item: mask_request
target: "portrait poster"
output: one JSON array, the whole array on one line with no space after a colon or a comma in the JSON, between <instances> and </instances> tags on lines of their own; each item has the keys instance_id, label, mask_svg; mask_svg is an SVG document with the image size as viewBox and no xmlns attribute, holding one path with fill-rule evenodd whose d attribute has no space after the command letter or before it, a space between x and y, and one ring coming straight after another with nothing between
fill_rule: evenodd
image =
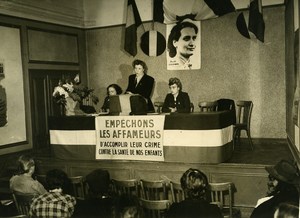
<instances>
[{"instance_id":1,"label":"portrait poster","mask_svg":"<svg viewBox=\"0 0 300 218\"><path fill-rule=\"evenodd\" d=\"M23 79L23 75L21 53L20 30L17 28L15 28L0 26L0 30L1 38L5 39L0 41L0 61L3 68L0 79L0 109L1 113L0 118L0 148L5 145L13 144L27 141L26 134L26 124L25 105L25 101Z\"/></svg>"},{"instance_id":2,"label":"portrait poster","mask_svg":"<svg viewBox=\"0 0 300 218\"><path fill-rule=\"evenodd\" d=\"M167 59L167 70L192 70L201 68L201 33L200 29L201 25L200 21L195 21L190 19L186 19L182 21L172 24L168 24L166 29L167 43L167 53L166 51Z\"/></svg>"}]
</instances>

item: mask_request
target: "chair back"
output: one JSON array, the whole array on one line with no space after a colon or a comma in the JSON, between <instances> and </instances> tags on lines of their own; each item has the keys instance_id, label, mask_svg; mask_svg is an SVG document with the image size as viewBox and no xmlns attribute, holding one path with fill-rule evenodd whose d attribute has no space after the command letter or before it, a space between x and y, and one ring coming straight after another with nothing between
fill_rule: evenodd
<instances>
[{"instance_id":1,"label":"chair back","mask_svg":"<svg viewBox=\"0 0 300 218\"><path fill-rule=\"evenodd\" d=\"M138 184L139 184L137 180L136 179L122 180L118 180L112 179L113 190L114 192L117 196L126 195L130 195L139 197L139 188Z\"/></svg>"},{"instance_id":2,"label":"chair back","mask_svg":"<svg viewBox=\"0 0 300 218\"><path fill-rule=\"evenodd\" d=\"M13 197L15 203L19 214L25 215L28 216L29 214L30 206L35 195L31 194L25 194L17 192L14 192L12 193Z\"/></svg>"},{"instance_id":3,"label":"chair back","mask_svg":"<svg viewBox=\"0 0 300 218\"><path fill-rule=\"evenodd\" d=\"M250 124L252 112L253 106L253 102L251 101L238 101L236 102L237 110L236 108L237 112L236 123L238 124L242 124L246 125L249 130L250 128Z\"/></svg>"},{"instance_id":4,"label":"chair back","mask_svg":"<svg viewBox=\"0 0 300 218\"><path fill-rule=\"evenodd\" d=\"M154 106L156 107L156 112L158 113L162 113L162 109L164 102L154 102Z\"/></svg>"},{"instance_id":5,"label":"chair back","mask_svg":"<svg viewBox=\"0 0 300 218\"><path fill-rule=\"evenodd\" d=\"M166 181L162 180L152 181L140 180L141 192L141 196L143 199L150 200L167 200L168 198L167 184Z\"/></svg>"},{"instance_id":6,"label":"chair back","mask_svg":"<svg viewBox=\"0 0 300 218\"><path fill-rule=\"evenodd\" d=\"M211 203L214 204L218 205L222 211L224 217L228 217L232 218L233 210L233 183L229 182L226 182L222 183L209 183L209 188L211 195Z\"/></svg>"},{"instance_id":7,"label":"chair back","mask_svg":"<svg viewBox=\"0 0 300 218\"><path fill-rule=\"evenodd\" d=\"M190 106L190 112L194 112L194 105L191 101Z\"/></svg>"},{"instance_id":8,"label":"chair back","mask_svg":"<svg viewBox=\"0 0 300 218\"><path fill-rule=\"evenodd\" d=\"M86 194L85 179L83 176L72 176L68 178L70 179L72 184L73 196L77 199L84 200L86 198Z\"/></svg>"},{"instance_id":9,"label":"chair back","mask_svg":"<svg viewBox=\"0 0 300 218\"><path fill-rule=\"evenodd\" d=\"M169 200L150 200L140 199L140 204L143 210L144 214L143 214L145 218L161 218L165 217L165 214L166 212L169 208L171 204L171 201Z\"/></svg>"},{"instance_id":10,"label":"chair back","mask_svg":"<svg viewBox=\"0 0 300 218\"><path fill-rule=\"evenodd\" d=\"M199 102L198 106L199 106L201 112L205 112L216 111L217 109L217 105L218 105L216 101L208 102L204 101L206 102Z\"/></svg>"},{"instance_id":11,"label":"chair back","mask_svg":"<svg viewBox=\"0 0 300 218\"><path fill-rule=\"evenodd\" d=\"M181 201L185 200L184 192L182 188L180 183L176 183L172 181L170 181L170 186L172 198L173 203L175 202L177 203Z\"/></svg>"}]
</instances>

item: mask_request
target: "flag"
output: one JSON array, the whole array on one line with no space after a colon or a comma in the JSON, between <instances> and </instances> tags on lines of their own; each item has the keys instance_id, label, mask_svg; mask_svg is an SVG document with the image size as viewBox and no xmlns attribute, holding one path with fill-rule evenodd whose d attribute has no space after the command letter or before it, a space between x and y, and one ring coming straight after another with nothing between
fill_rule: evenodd
<instances>
[{"instance_id":1,"label":"flag","mask_svg":"<svg viewBox=\"0 0 300 218\"><path fill-rule=\"evenodd\" d=\"M263 19L262 10L262 5L261 0L251 0L250 4L249 13L249 21L248 30L252 32L256 37L258 39L262 42L264 42L264 38L265 24Z\"/></svg>"},{"instance_id":2,"label":"flag","mask_svg":"<svg viewBox=\"0 0 300 218\"><path fill-rule=\"evenodd\" d=\"M126 25L125 34L125 43L124 48L130 55L135 56L137 53L137 29L142 23L138 10L136 5L135 0L128 0L127 9Z\"/></svg>"},{"instance_id":3,"label":"flag","mask_svg":"<svg viewBox=\"0 0 300 218\"><path fill-rule=\"evenodd\" d=\"M187 15L193 15L195 20L204 20L218 17L226 14L235 11L235 8L231 1L232 0L176 0L178 1L170 0L154 0L154 12L153 19L155 22L159 22L169 24L177 22L177 17L183 17Z\"/></svg>"},{"instance_id":4,"label":"flag","mask_svg":"<svg viewBox=\"0 0 300 218\"><path fill-rule=\"evenodd\" d=\"M241 12L238 16L236 23L237 28L240 33L240 34L249 39L250 39L250 37L248 29L245 18L243 12Z\"/></svg>"}]
</instances>

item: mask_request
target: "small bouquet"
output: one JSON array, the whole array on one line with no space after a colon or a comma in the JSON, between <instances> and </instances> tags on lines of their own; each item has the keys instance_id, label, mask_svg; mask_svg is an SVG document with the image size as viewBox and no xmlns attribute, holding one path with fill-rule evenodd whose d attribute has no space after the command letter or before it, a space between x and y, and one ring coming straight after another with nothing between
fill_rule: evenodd
<instances>
[{"instance_id":1,"label":"small bouquet","mask_svg":"<svg viewBox=\"0 0 300 218\"><path fill-rule=\"evenodd\" d=\"M83 102L90 101L94 104L97 104L99 101L98 97L93 94L94 89L90 89L86 86L79 84L79 75L78 75L73 79L68 78L64 80L59 80L58 86L55 87L52 95L53 95L54 99L56 103L65 106L67 109L68 99L72 98L71 99L75 102L79 102L82 110L84 108L87 109L87 107L82 107L88 105L83 105Z\"/></svg>"}]
</instances>

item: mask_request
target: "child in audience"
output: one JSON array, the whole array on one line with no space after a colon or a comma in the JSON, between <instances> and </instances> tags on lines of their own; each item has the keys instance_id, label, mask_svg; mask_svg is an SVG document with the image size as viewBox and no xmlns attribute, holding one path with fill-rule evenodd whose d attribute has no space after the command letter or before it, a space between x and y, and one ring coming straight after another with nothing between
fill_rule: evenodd
<instances>
[{"instance_id":1,"label":"child in audience","mask_svg":"<svg viewBox=\"0 0 300 218\"><path fill-rule=\"evenodd\" d=\"M139 202L137 197L130 195L124 195L126 194L119 196L116 200L114 213L113 213L115 218L140 218L144 217L142 215L141 207L139 206Z\"/></svg>"},{"instance_id":2,"label":"child in audience","mask_svg":"<svg viewBox=\"0 0 300 218\"><path fill-rule=\"evenodd\" d=\"M13 176L10 180L10 189L14 192L22 193L27 194L39 195L43 194L47 192L43 185L39 182L38 181L33 179L32 175L34 174L35 170L35 163L32 157L28 155L23 155L19 157L18 162L18 174Z\"/></svg>"},{"instance_id":3,"label":"child in audience","mask_svg":"<svg viewBox=\"0 0 300 218\"><path fill-rule=\"evenodd\" d=\"M88 188L88 194L87 199L83 200L77 200L77 204L75 208L75 211L73 215L74 218L95 218L93 217L102 218L108 218L112 217L113 205L114 200L111 196L110 191L110 176L107 170L100 169L96 169L88 174L86 177L86 181Z\"/></svg>"},{"instance_id":4,"label":"child in audience","mask_svg":"<svg viewBox=\"0 0 300 218\"><path fill-rule=\"evenodd\" d=\"M170 92L172 93L167 94L165 99L164 102L162 110L164 113L173 112L183 112L187 113L190 112L191 103L190 100L188 93L182 91L182 85L181 81L177 78L176 77L174 78L170 78L169 80L169 84Z\"/></svg>"},{"instance_id":5,"label":"child in audience","mask_svg":"<svg viewBox=\"0 0 300 218\"><path fill-rule=\"evenodd\" d=\"M101 108L103 112L109 112L109 96L118 95L122 94L122 89L119 85L115 84L110 84L107 88L107 96L105 98L102 108Z\"/></svg>"},{"instance_id":6,"label":"child in audience","mask_svg":"<svg viewBox=\"0 0 300 218\"><path fill-rule=\"evenodd\" d=\"M294 203L281 203L276 210L274 216L274 218L299 218L299 205L297 205Z\"/></svg>"},{"instance_id":7,"label":"child in audience","mask_svg":"<svg viewBox=\"0 0 300 218\"><path fill-rule=\"evenodd\" d=\"M70 184L70 180L65 172L59 169L54 169L47 172L46 177L46 183L49 188L49 192L45 193L46 194L41 195L34 199L31 205L29 213L31 217L65 217L63 218L71 217L74 211L74 207L76 203L76 199L72 196L63 192L68 189Z\"/></svg>"},{"instance_id":8,"label":"child in audience","mask_svg":"<svg viewBox=\"0 0 300 218\"><path fill-rule=\"evenodd\" d=\"M223 218L220 208L216 205L212 204L211 205L207 199L208 193L208 181L206 175L198 169L193 169L191 168L185 172L182 176L180 182L186 199L178 203L173 203L170 208L166 215L167 218Z\"/></svg>"}]
</instances>

